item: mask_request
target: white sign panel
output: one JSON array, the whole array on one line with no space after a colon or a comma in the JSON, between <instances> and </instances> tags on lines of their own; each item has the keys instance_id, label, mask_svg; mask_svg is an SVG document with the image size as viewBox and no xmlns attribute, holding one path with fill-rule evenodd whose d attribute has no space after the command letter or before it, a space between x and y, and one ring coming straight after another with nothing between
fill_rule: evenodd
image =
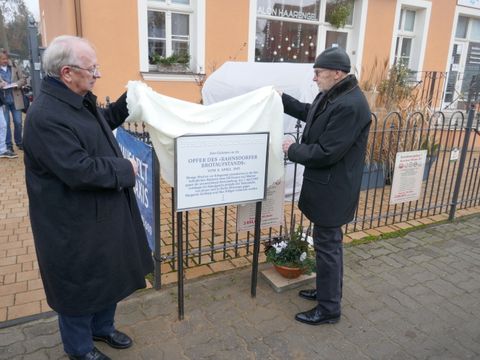
<instances>
[{"instance_id":1,"label":"white sign panel","mask_svg":"<svg viewBox=\"0 0 480 360\"><path fill-rule=\"evenodd\" d=\"M459 5L480 9L480 0L458 0L457 3Z\"/></svg>"},{"instance_id":2,"label":"white sign panel","mask_svg":"<svg viewBox=\"0 0 480 360\"><path fill-rule=\"evenodd\" d=\"M397 153L391 190L390 204L396 204L415 200L419 199L421 191L423 175L426 161L427 150L418 150L420 151L401 152Z\"/></svg>"},{"instance_id":3,"label":"white sign panel","mask_svg":"<svg viewBox=\"0 0 480 360\"><path fill-rule=\"evenodd\" d=\"M262 207L261 228L266 228L281 225L283 221L284 211L284 204L285 182L283 178L268 186L266 200L263 202ZM237 232L244 231L253 231L255 223L255 209L256 211L255 203L250 203L237 206Z\"/></svg>"},{"instance_id":4,"label":"white sign panel","mask_svg":"<svg viewBox=\"0 0 480 360\"><path fill-rule=\"evenodd\" d=\"M259 201L265 198L267 174L267 168L269 133L246 133L242 134L222 134L188 135L175 138L175 203L176 211L180 211L238 203Z\"/></svg>"},{"instance_id":5,"label":"white sign panel","mask_svg":"<svg viewBox=\"0 0 480 360\"><path fill-rule=\"evenodd\" d=\"M458 148L453 148L451 151L450 157L450 161L457 161L459 158L460 152Z\"/></svg>"}]
</instances>

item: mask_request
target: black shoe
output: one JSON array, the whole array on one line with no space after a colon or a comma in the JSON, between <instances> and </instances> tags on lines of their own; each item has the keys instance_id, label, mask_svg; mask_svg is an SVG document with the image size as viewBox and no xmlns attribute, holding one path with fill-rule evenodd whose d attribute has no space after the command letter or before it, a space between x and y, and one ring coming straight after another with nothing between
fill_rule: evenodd
<instances>
[{"instance_id":1,"label":"black shoe","mask_svg":"<svg viewBox=\"0 0 480 360\"><path fill-rule=\"evenodd\" d=\"M93 336L93 340L96 341L101 341L106 343L110 346L117 349L125 349L131 347L133 342L131 338L127 335L117 330L115 330L110 334L106 336Z\"/></svg>"},{"instance_id":2,"label":"black shoe","mask_svg":"<svg viewBox=\"0 0 480 360\"><path fill-rule=\"evenodd\" d=\"M300 290L298 295L303 298L305 299L312 300L317 300L317 293L316 289L307 289L305 290Z\"/></svg>"},{"instance_id":3,"label":"black shoe","mask_svg":"<svg viewBox=\"0 0 480 360\"><path fill-rule=\"evenodd\" d=\"M23 151L23 145L17 145L17 149Z\"/></svg>"},{"instance_id":4,"label":"black shoe","mask_svg":"<svg viewBox=\"0 0 480 360\"><path fill-rule=\"evenodd\" d=\"M98 349L94 347L93 350L88 353L87 354L78 356L74 355L68 355L69 360L111 360L111 358L110 358L98 350Z\"/></svg>"},{"instance_id":5,"label":"black shoe","mask_svg":"<svg viewBox=\"0 0 480 360\"><path fill-rule=\"evenodd\" d=\"M318 306L308 311L296 314L295 319L296 320L310 325L331 324L337 323L340 319L341 316L340 313L328 314L322 313Z\"/></svg>"}]
</instances>

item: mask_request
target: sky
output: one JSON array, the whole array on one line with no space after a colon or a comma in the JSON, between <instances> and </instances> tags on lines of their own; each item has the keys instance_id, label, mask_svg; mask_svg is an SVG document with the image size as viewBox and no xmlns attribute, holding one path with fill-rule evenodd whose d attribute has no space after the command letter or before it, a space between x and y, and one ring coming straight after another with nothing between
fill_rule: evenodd
<instances>
[{"instance_id":1,"label":"sky","mask_svg":"<svg viewBox=\"0 0 480 360\"><path fill-rule=\"evenodd\" d=\"M24 0L24 2L27 7L32 13L37 21L39 20L39 1L37 0Z\"/></svg>"}]
</instances>

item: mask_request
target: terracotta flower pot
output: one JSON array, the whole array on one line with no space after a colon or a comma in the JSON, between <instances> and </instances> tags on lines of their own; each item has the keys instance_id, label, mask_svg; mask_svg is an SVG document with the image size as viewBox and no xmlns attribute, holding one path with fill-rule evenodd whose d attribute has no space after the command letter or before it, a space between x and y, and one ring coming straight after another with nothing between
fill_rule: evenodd
<instances>
[{"instance_id":1,"label":"terracotta flower pot","mask_svg":"<svg viewBox=\"0 0 480 360\"><path fill-rule=\"evenodd\" d=\"M303 272L303 268L282 266L274 264L274 267L279 274L286 278L290 279L294 279L299 277Z\"/></svg>"}]
</instances>

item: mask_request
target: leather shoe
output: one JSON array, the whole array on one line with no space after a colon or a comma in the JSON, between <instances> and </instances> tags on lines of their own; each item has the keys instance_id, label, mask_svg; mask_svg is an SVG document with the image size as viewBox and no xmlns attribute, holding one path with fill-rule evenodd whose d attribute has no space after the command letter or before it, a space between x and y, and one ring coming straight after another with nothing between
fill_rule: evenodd
<instances>
[{"instance_id":1,"label":"leather shoe","mask_svg":"<svg viewBox=\"0 0 480 360\"><path fill-rule=\"evenodd\" d=\"M336 323L340 320L341 314L339 313L331 313L333 314L322 313L318 306L308 311L296 314L295 319L297 321L311 325L332 324Z\"/></svg>"},{"instance_id":2,"label":"leather shoe","mask_svg":"<svg viewBox=\"0 0 480 360\"><path fill-rule=\"evenodd\" d=\"M300 290L298 295L303 298L305 299L312 300L317 300L317 293L316 289L307 289L305 290Z\"/></svg>"},{"instance_id":3,"label":"leather shoe","mask_svg":"<svg viewBox=\"0 0 480 360\"><path fill-rule=\"evenodd\" d=\"M131 347L133 342L131 338L127 335L117 330L114 330L111 334L104 336L99 336L93 335L93 340L96 341L101 341L106 343L113 348L120 349L125 349Z\"/></svg>"},{"instance_id":4,"label":"leather shoe","mask_svg":"<svg viewBox=\"0 0 480 360\"><path fill-rule=\"evenodd\" d=\"M79 356L73 355L68 355L69 360L110 360L112 359L101 352L95 347L94 346L93 350L88 353L84 355Z\"/></svg>"}]
</instances>

